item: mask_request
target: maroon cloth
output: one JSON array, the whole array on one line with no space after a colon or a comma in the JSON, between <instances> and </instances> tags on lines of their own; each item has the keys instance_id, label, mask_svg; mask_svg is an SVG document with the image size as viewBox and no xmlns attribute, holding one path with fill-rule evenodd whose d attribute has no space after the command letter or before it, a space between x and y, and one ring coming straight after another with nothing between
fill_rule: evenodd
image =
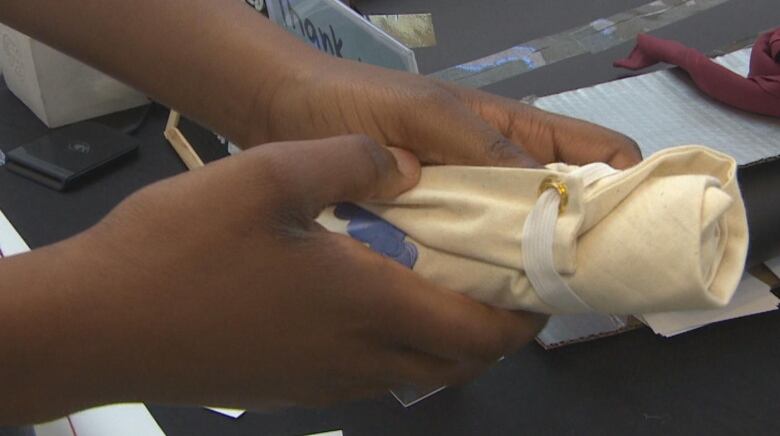
<instances>
[{"instance_id":1,"label":"maroon cloth","mask_svg":"<svg viewBox=\"0 0 780 436\"><path fill-rule=\"evenodd\" d=\"M716 63L698 51L685 46L678 42L659 38L645 34L638 35L636 46L628 57L614 63L615 67L637 70L662 62L676 65L686 70L699 88L712 97L724 103L748 111L780 118L780 27L760 36L752 50L749 76L745 78Z\"/></svg>"}]
</instances>

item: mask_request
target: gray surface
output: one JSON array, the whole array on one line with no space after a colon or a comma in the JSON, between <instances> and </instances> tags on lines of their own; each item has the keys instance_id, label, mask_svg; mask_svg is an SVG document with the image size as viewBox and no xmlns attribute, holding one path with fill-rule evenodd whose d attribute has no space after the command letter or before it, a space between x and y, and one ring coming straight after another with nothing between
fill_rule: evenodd
<instances>
[{"instance_id":1,"label":"gray surface","mask_svg":"<svg viewBox=\"0 0 780 436\"><path fill-rule=\"evenodd\" d=\"M345 435L444 435L601 434L777 434L780 429L780 370L780 315L767 314L713 326L671 339L661 339L645 329L549 352L532 345L502 361L477 380L460 388L451 388L406 410L389 395L380 399L315 410L295 409L248 414L236 421L198 408L150 407L154 415L168 435L298 435L342 428ZM433 12L439 40L438 48L418 50L421 67L430 71L489 54L522 41L553 33L635 6L645 1L535 0L518 1L388 0L359 2L367 12ZM160 135L166 114L158 109L137 135L145 142L135 159L70 193L58 194L0 170L0 207L34 248L67 237L93 224L126 194L150 182L185 169ZM780 23L778 0L733 0L728 4L655 33L681 39L707 51ZM490 89L508 95L547 94L610 80L623 73L611 69L611 60L629 52L626 46L594 56L581 56L496 85ZM0 148L6 150L45 131L38 121L0 85ZM219 155L209 134L189 131L188 135L202 152ZM469 23L461 28L444 29L446 23ZM757 202L767 194L756 191Z\"/></svg>"},{"instance_id":2,"label":"gray surface","mask_svg":"<svg viewBox=\"0 0 780 436\"><path fill-rule=\"evenodd\" d=\"M475 1L452 0L364 0L356 2L363 13L432 13L437 39L437 47L415 49L421 73L429 73L491 54L521 42L556 33L647 3L648 0L499 0Z\"/></svg>"},{"instance_id":3,"label":"gray surface","mask_svg":"<svg viewBox=\"0 0 780 436\"><path fill-rule=\"evenodd\" d=\"M700 144L728 154L735 158L738 164L743 165L780 155L780 119L752 114L717 102L699 90L684 71L677 69L668 69L540 98L534 102L537 107L599 124L627 135L637 141L645 157L661 150L676 145ZM714 59L719 63L741 75L746 76L749 68L750 49L744 49Z\"/></svg>"},{"instance_id":4,"label":"gray surface","mask_svg":"<svg viewBox=\"0 0 780 436\"><path fill-rule=\"evenodd\" d=\"M557 33L650 2L646 0L547 0L543 1L525 0L454 1L440 0L365 0L357 2L362 13L393 13L432 12L437 39L437 47L415 49L420 72L426 74L492 54L522 42ZM780 25L780 6L776 0L732 0L724 4L653 32L657 36L677 39L706 53L761 31ZM585 55L559 62L489 86L485 90L506 96L520 98L530 95L542 96L592 85L629 75L626 71L613 68L611 62L628 54L633 44L629 42L594 55Z\"/></svg>"},{"instance_id":5,"label":"gray surface","mask_svg":"<svg viewBox=\"0 0 780 436\"><path fill-rule=\"evenodd\" d=\"M780 25L780 4L775 0L731 0L731 1L682 21L652 32L656 36L678 40L690 46L706 52L718 49L750 35ZM633 43L627 43L597 54L581 56L557 63L548 67L486 87L485 90L507 96L519 98L529 95L542 96L593 85L629 75L626 71L613 68L612 62L627 55L632 47ZM619 1L615 3L629 4L634 2Z\"/></svg>"},{"instance_id":6,"label":"gray surface","mask_svg":"<svg viewBox=\"0 0 780 436\"><path fill-rule=\"evenodd\" d=\"M463 86L482 87L496 83L544 66L579 56L598 53L634 40L639 33L646 33L685 19L701 12L723 4L730 0L664 0L649 3L567 29L562 32L544 36L533 40L520 42L509 48L470 62L453 66L431 74L432 77L453 81Z\"/></svg>"}]
</instances>

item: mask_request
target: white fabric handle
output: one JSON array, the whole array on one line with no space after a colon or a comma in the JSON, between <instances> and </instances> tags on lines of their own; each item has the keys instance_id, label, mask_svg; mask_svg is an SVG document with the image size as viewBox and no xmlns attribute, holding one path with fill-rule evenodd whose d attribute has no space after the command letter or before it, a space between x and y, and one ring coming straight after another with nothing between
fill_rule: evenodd
<instances>
[{"instance_id":1,"label":"white fabric handle","mask_svg":"<svg viewBox=\"0 0 780 436\"><path fill-rule=\"evenodd\" d=\"M564 312L593 312L595 311L573 291L565 280L555 269L553 251L555 232L561 198L558 192L550 187L542 193L526 219L523 230L522 241L523 260L526 275L537 294L546 304ZM590 185L603 178L619 172L605 163L594 163L583 166L574 171L569 175L581 178L585 187Z\"/></svg>"}]
</instances>

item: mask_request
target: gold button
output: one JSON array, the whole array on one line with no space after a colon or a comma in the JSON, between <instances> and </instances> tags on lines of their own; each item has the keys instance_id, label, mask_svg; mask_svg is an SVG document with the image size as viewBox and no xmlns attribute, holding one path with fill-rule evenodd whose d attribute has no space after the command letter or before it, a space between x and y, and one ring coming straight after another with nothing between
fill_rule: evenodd
<instances>
[{"instance_id":1,"label":"gold button","mask_svg":"<svg viewBox=\"0 0 780 436\"><path fill-rule=\"evenodd\" d=\"M542 181L539 187L538 193L539 197L543 193L549 189L554 189L558 194L560 198L559 209L559 214L563 214L567 206L568 202L568 189L565 183L560 179L554 176L549 176Z\"/></svg>"}]
</instances>

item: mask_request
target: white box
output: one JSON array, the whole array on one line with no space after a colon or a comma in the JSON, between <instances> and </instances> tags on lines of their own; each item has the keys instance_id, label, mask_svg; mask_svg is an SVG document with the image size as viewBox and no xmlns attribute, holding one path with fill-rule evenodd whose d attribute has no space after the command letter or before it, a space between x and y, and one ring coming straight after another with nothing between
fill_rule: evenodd
<instances>
[{"instance_id":1,"label":"white box","mask_svg":"<svg viewBox=\"0 0 780 436\"><path fill-rule=\"evenodd\" d=\"M52 128L146 104L150 102L144 95L122 83L7 26L0 24L0 56L7 87L39 117L48 127Z\"/></svg>"}]
</instances>

